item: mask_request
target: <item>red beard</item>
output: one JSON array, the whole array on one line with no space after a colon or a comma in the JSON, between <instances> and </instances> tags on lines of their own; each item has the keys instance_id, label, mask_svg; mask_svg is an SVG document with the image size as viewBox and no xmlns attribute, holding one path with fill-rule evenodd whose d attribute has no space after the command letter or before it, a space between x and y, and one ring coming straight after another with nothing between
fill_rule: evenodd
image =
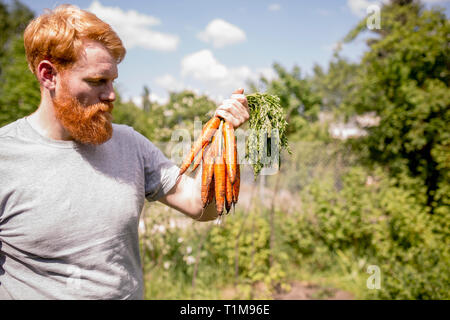
<instances>
[{"instance_id":1,"label":"red beard","mask_svg":"<svg viewBox=\"0 0 450 320\"><path fill-rule=\"evenodd\" d=\"M56 96L53 100L54 109L57 118L61 123L65 129L75 141L85 144L99 145L109 140L112 136L113 129L112 126L112 117L111 113L113 109L113 104L102 102L87 106L83 106L77 99L70 95L66 87L63 84L61 94Z\"/></svg>"}]
</instances>

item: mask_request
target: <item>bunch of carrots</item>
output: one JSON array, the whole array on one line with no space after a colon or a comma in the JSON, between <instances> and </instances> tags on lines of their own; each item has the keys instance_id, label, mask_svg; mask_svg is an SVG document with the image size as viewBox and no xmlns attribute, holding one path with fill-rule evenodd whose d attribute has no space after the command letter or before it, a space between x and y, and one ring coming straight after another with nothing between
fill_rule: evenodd
<instances>
[{"instance_id":1,"label":"bunch of carrots","mask_svg":"<svg viewBox=\"0 0 450 320\"><path fill-rule=\"evenodd\" d=\"M200 136L194 143L189 153L184 159L181 166L179 176L185 173L194 161L192 172L202 163L203 164L202 177L201 196L204 208L215 199L217 214L221 217L225 208L227 214L233 205L233 208L238 200L240 184L240 167L238 162L237 147L234 131L232 124L214 115L205 125ZM287 123L285 114L278 96L265 93L255 93L246 95L250 112L249 127L252 133L249 138L245 157L250 160L255 178L264 166L260 154L261 145L269 145L271 141L271 133L275 129L278 133L273 139L279 153L284 147L291 153L288 143L287 134ZM266 142L258 140L257 136L261 132L267 132Z\"/></svg>"},{"instance_id":2,"label":"bunch of carrots","mask_svg":"<svg viewBox=\"0 0 450 320\"><path fill-rule=\"evenodd\" d=\"M237 203L238 199L240 184L240 169L238 161L237 149L237 145L232 124L214 115L204 126L201 134L192 146L190 152L184 159L180 169L179 176L185 173L195 159L192 172L202 163L202 173L201 196L203 208L207 207L214 199L218 216L222 216L225 207L227 215L232 207Z\"/></svg>"}]
</instances>

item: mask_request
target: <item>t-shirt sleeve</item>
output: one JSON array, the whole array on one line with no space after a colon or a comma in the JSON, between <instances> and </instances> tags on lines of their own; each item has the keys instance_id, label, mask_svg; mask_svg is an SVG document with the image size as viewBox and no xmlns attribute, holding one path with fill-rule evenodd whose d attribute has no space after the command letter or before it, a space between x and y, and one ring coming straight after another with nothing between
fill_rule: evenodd
<instances>
[{"instance_id":1,"label":"t-shirt sleeve","mask_svg":"<svg viewBox=\"0 0 450 320\"><path fill-rule=\"evenodd\" d=\"M145 180L145 196L148 201L156 201L169 192L175 185L179 171L179 167L166 157L162 151L158 148L148 139L139 133L133 130L139 144L144 168Z\"/></svg>"}]
</instances>

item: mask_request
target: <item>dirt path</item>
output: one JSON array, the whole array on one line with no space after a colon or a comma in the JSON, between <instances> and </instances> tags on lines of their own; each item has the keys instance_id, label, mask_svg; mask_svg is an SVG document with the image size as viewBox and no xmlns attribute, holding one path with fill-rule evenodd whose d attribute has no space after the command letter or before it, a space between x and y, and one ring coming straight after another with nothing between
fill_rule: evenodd
<instances>
[{"instance_id":1,"label":"dirt path","mask_svg":"<svg viewBox=\"0 0 450 320\"><path fill-rule=\"evenodd\" d=\"M221 290L221 299L227 300L240 299L253 299L257 300L261 299L265 300L269 299L278 300L353 300L354 296L348 292L334 288L328 287L324 287L311 283L296 281L290 282L290 288L285 291L279 290L275 293L269 291L267 287L263 282L259 282L252 285L250 297L244 296L242 294L238 287L231 285Z\"/></svg>"},{"instance_id":2,"label":"dirt path","mask_svg":"<svg viewBox=\"0 0 450 320\"><path fill-rule=\"evenodd\" d=\"M291 289L287 292L282 292L274 294L273 297L276 300L353 300L354 298L352 294L348 292L333 288L321 287L317 285L303 282L295 282L291 283Z\"/></svg>"}]
</instances>

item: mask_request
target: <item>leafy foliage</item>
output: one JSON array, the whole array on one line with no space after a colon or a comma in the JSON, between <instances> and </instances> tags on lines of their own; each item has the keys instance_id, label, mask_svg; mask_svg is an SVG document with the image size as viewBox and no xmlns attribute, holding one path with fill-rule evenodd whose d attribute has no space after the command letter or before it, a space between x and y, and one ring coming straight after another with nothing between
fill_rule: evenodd
<instances>
[{"instance_id":1,"label":"leafy foliage","mask_svg":"<svg viewBox=\"0 0 450 320\"><path fill-rule=\"evenodd\" d=\"M31 113L36 109L40 101L40 93L38 84L34 76L28 68L26 60L22 34L27 24L33 17L32 12L18 1L15 1L11 6L7 6L2 2L0 2L0 126L5 125Z\"/></svg>"},{"instance_id":2,"label":"leafy foliage","mask_svg":"<svg viewBox=\"0 0 450 320\"><path fill-rule=\"evenodd\" d=\"M261 150L266 150L271 153L272 148L271 144L274 140L276 144L275 152L280 152L285 148L290 152L288 144L286 132L287 124L283 110L280 104L279 96L257 93L246 95L250 112L249 126L251 131L248 139L246 157L249 158L254 172L255 178L264 166L274 165L275 164L265 163Z\"/></svg>"},{"instance_id":3,"label":"leafy foliage","mask_svg":"<svg viewBox=\"0 0 450 320\"><path fill-rule=\"evenodd\" d=\"M170 141L173 131L177 129L185 129L190 132L194 132L194 121L200 121L203 125L210 119L216 107L216 103L206 96L198 96L190 91L186 90L179 92L171 92L168 103L158 108L153 108L152 117L157 117L157 123L160 129L158 136L159 141Z\"/></svg>"},{"instance_id":4,"label":"leafy foliage","mask_svg":"<svg viewBox=\"0 0 450 320\"><path fill-rule=\"evenodd\" d=\"M311 86L313 91L321 98L322 110L334 112L336 116L341 114L346 115L343 111L348 110L347 104L352 100L347 99L354 94L356 94L359 87L356 81L358 74L360 71L359 64L350 62L339 54L339 48L338 48L328 66L326 71L319 65L314 65L314 74L311 80Z\"/></svg>"},{"instance_id":5,"label":"leafy foliage","mask_svg":"<svg viewBox=\"0 0 450 320\"><path fill-rule=\"evenodd\" d=\"M272 95L278 96L280 100L279 104L283 109L288 124L286 130L286 135L291 139L296 139L303 138L304 134L311 136L311 132L313 132L312 138L316 138L321 135L320 131L311 130L317 120L321 106L321 101L320 97L313 89L311 81L302 75L299 66L294 66L292 71L290 72L276 62L273 67L277 74L277 78L270 81L263 77L260 79L266 88L266 93ZM251 83L252 90L257 91L257 84Z\"/></svg>"},{"instance_id":6,"label":"leafy foliage","mask_svg":"<svg viewBox=\"0 0 450 320\"><path fill-rule=\"evenodd\" d=\"M35 77L28 68L25 55L22 37L16 37L7 50L7 56L3 57L2 62L2 72L0 76L0 126L6 125L35 111L40 103L40 92L38 83Z\"/></svg>"},{"instance_id":7,"label":"leafy foliage","mask_svg":"<svg viewBox=\"0 0 450 320\"><path fill-rule=\"evenodd\" d=\"M341 272L348 273L354 269L363 274L368 265L378 265L381 270L382 284L380 290L365 290L365 298L402 299L449 299L448 289L449 277L446 271L450 267L448 238L444 241L439 233L434 232L434 227L441 222L436 216L429 215L425 209L414 197L414 193L395 186L395 181L390 179L380 168L371 174L361 167L353 167L343 178L343 190L336 190L331 179L324 177L317 179L301 193L305 208L302 214L287 218L287 222L282 225L286 243L299 264L322 271L335 268ZM359 285L366 286L365 281Z\"/></svg>"},{"instance_id":8,"label":"leafy foliage","mask_svg":"<svg viewBox=\"0 0 450 320\"><path fill-rule=\"evenodd\" d=\"M118 92L116 92L116 100L114 103L114 108L112 114L114 123L125 124L130 126L143 135L152 140L156 135L157 127L155 122L153 118L149 117L148 113L138 107L132 102L124 102Z\"/></svg>"},{"instance_id":9,"label":"leafy foliage","mask_svg":"<svg viewBox=\"0 0 450 320\"><path fill-rule=\"evenodd\" d=\"M374 111L381 118L379 126L369 128L367 137L354 144L362 150L366 150L369 161L387 165L392 175L400 177L404 173L420 179L421 183L426 186L426 203L433 213L437 207L449 204L447 194L448 194L450 134L448 128L450 117L450 91L448 86L450 78L450 50L448 44L450 33L450 24L441 10L424 10L417 2L405 1L384 6L382 11L383 21L383 30L373 30L378 37L367 40L370 48L365 55L360 66L361 71L356 79L359 89L347 97L347 107L359 113ZM349 42L364 30L361 24L346 36Z\"/></svg>"}]
</instances>

